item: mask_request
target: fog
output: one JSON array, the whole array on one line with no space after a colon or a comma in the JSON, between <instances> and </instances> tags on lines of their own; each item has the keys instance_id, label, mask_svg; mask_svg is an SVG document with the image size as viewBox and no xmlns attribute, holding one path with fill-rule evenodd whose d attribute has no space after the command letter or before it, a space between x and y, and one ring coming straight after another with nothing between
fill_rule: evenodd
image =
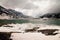
<instances>
[{"instance_id":1,"label":"fog","mask_svg":"<svg viewBox=\"0 0 60 40\"><path fill-rule=\"evenodd\" d=\"M60 11L59 12L60 8L60 0L0 0L0 5L4 6L4 7L13 9L18 11L23 12L23 14L35 17L37 17L46 13L59 13Z\"/></svg>"}]
</instances>

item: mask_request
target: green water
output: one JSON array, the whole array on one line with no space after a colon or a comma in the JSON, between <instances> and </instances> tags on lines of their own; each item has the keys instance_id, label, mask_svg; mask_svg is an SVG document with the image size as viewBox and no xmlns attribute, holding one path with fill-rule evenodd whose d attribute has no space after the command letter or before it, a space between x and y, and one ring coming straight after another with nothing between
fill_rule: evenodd
<instances>
[{"instance_id":1,"label":"green water","mask_svg":"<svg viewBox=\"0 0 60 40\"><path fill-rule=\"evenodd\" d=\"M52 19L44 20L36 21L32 20L34 21L25 20L21 19L22 20L0 20L0 25L4 24L8 24L15 23L13 24L20 23L18 24L25 23L34 23L39 24L37 23L42 24L52 25L56 25L60 26L60 20L58 19Z\"/></svg>"},{"instance_id":2,"label":"green water","mask_svg":"<svg viewBox=\"0 0 60 40\"><path fill-rule=\"evenodd\" d=\"M42 24L52 25L56 25L60 26L60 20L58 19L48 19L46 20L35 21L31 21L31 23L35 23Z\"/></svg>"},{"instance_id":3,"label":"green water","mask_svg":"<svg viewBox=\"0 0 60 40\"><path fill-rule=\"evenodd\" d=\"M0 25L9 24L14 23L12 24L20 23L18 24L27 23L30 21L26 20L21 20L23 19L19 20L0 20Z\"/></svg>"}]
</instances>

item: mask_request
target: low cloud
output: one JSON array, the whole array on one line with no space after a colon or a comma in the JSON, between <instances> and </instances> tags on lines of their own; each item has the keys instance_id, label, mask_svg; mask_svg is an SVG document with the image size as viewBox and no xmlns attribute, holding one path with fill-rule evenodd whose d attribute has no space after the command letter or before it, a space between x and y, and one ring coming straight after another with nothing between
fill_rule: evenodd
<instances>
[{"instance_id":1,"label":"low cloud","mask_svg":"<svg viewBox=\"0 0 60 40\"><path fill-rule=\"evenodd\" d=\"M27 15L35 17L37 17L38 14L39 16L46 13L56 13L60 12L59 9L60 11L60 0L0 0L0 5L2 5L6 7L7 8L11 8L16 10L16 9L20 11L23 11L24 14Z\"/></svg>"}]
</instances>

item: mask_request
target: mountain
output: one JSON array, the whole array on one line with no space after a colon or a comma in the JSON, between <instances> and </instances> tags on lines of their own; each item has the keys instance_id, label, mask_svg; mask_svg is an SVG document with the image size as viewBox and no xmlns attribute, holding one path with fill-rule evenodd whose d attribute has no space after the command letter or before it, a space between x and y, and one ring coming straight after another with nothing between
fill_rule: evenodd
<instances>
[{"instance_id":1,"label":"mountain","mask_svg":"<svg viewBox=\"0 0 60 40\"><path fill-rule=\"evenodd\" d=\"M0 7L0 15L4 13L7 15L12 16L14 17L12 18L29 18L29 16L25 15L21 12L19 12L15 10L11 9L7 9L1 6Z\"/></svg>"},{"instance_id":2,"label":"mountain","mask_svg":"<svg viewBox=\"0 0 60 40\"><path fill-rule=\"evenodd\" d=\"M43 17L50 18L60 18L60 13L48 13L46 14L45 14L39 17L40 18L45 18Z\"/></svg>"},{"instance_id":3,"label":"mountain","mask_svg":"<svg viewBox=\"0 0 60 40\"><path fill-rule=\"evenodd\" d=\"M6 8L5 8L1 6L0 7L0 16L2 13L6 13L7 15L8 11Z\"/></svg>"},{"instance_id":4,"label":"mountain","mask_svg":"<svg viewBox=\"0 0 60 40\"><path fill-rule=\"evenodd\" d=\"M14 17L19 17L17 18L21 17L19 18L23 17L23 19L25 15L21 12L16 11L12 9L8 9L9 13L10 11L9 15L12 15Z\"/></svg>"}]
</instances>

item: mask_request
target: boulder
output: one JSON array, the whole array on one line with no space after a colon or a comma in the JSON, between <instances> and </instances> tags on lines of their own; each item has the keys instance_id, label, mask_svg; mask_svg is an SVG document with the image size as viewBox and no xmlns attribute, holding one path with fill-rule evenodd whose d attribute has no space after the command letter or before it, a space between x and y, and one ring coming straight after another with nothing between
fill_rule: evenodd
<instances>
[{"instance_id":1,"label":"boulder","mask_svg":"<svg viewBox=\"0 0 60 40\"><path fill-rule=\"evenodd\" d=\"M43 33L41 34L50 35L55 35L59 33L54 33L54 32L59 30L57 29L41 29L43 30L39 30L37 31Z\"/></svg>"}]
</instances>

